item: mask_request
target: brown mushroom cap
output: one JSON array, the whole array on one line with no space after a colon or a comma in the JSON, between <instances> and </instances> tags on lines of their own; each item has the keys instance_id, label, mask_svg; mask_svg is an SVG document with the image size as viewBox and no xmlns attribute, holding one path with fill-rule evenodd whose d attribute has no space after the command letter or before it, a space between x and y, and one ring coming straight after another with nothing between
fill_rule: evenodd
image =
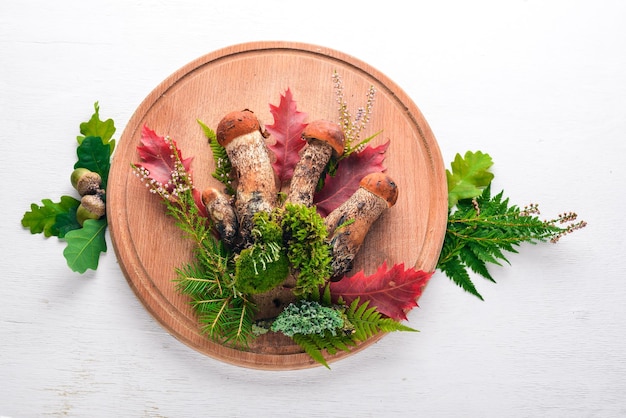
<instances>
[{"instance_id":1,"label":"brown mushroom cap","mask_svg":"<svg viewBox=\"0 0 626 418\"><path fill-rule=\"evenodd\" d=\"M340 126L336 123L325 120L317 120L308 124L304 129L301 135L303 139L307 140L316 139L320 141L328 143L338 155L343 154L345 138L344 134Z\"/></svg>"},{"instance_id":2,"label":"brown mushroom cap","mask_svg":"<svg viewBox=\"0 0 626 418\"><path fill-rule=\"evenodd\" d=\"M220 145L225 146L234 139L241 136L255 131L256 130L261 131L261 125L258 119L251 110L246 109L242 111L236 111L229 113L220 121L216 130L216 137Z\"/></svg>"},{"instance_id":3,"label":"brown mushroom cap","mask_svg":"<svg viewBox=\"0 0 626 418\"><path fill-rule=\"evenodd\" d=\"M207 206L213 201L217 199L219 195L217 190L213 188L204 189L201 195L201 199L204 205Z\"/></svg>"},{"instance_id":4,"label":"brown mushroom cap","mask_svg":"<svg viewBox=\"0 0 626 418\"><path fill-rule=\"evenodd\" d=\"M396 184L387 174L381 172L377 172L366 175L360 182L360 186L386 201L389 207L393 206L396 203L398 195L398 188Z\"/></svg>"}]
</instances>

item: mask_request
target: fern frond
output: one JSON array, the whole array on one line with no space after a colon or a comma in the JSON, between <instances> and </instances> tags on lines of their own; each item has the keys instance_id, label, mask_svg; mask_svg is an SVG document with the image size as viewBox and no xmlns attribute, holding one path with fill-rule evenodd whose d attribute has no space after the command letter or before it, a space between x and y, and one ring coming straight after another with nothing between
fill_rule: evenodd
<instances>
[{"instance_id":1,"label":"fern frond","mask_svg":"<svg viewBox=\"0 0 626 418\"><path fill-rule=\"evenodd\" d=\"M311 340L309 336L301 334L297 334L292 337L292 340L302 348L311 358L325 367L329 369L330 368L323 354L321 349Z\"/></svg>"},{"instance_id":2,"label":"fern frond","mask_svg":"<svg viewBox=\"0 0 626 418\"><path fill-rule=\"evenodd\" d=\"M381 332L406 331L410 331L415 332L416 330L390 318L384 317L376 310L376 307L369 307L369 300L361 304L358 297L350 305L346 311L346 316L348 321L354 328L352 335L353 341L363 341Z\"/></svg>"},{"instance_id":3,"label":"fern frond","mask_svg":"<svg viewBox=\"0 0 626 418\"><path fill-rule=\"evenodd\" d=\"M461 260L458 255L451 257L446 257L445 262L439 262L437 266L439 270L440 270L458 286L462 288L465 291L477 297L481 300L484 300L482 296L477 290L471 279L469 274L464 264Z\"/></svg>"},{"instance_id":4,"label":"fern frond","mask_svg":"<svg viewBox=\"0 0 626 418\"><path fill-rule=\"evenodd\" d=\"M450 210L444 243L437 267L464 290L482 299L471 280L468 269L486 279L495 282L487 268L488 264L501 265L501 262L509 263L505 253L518 253L518 247L524 243L534 244L549 240L554 241L563 235L584 226L584 222L564 227L557 225L574 220L576 216L561 215L556 220L546 221L539 218L537 205L531 206L531 210L522 210L517 206L509 204L509 199L504 197L503 191L493 196L491 194L491 187L487 186L479 197L472 199L463 199L458 201L454 210Z\"/></svg>"},{"instance_id":5,"label":"fern frond","mask_svg":"<svg viewBox=\"0 0 626 418\"><path fill-rule=\"evenodd\" d=\"M495 281L489 272L487 268L485 259L478 254L480 254L493 260L495 264L500 265L494 257L488 255L488 253L484 253L479 250L477 254L472 247L468 245L468 247L466 247L460 252L459 257L462 262L474 272L491 281L495 283Z\"/></svg>"},{"instance_id":6,"label":"fern frond","mask_svg":"<svg viewBox=\"0 0 626 418\"><path fill-rule=\"evenodd\" d=\"M326 331L323 336L316 334L296 334L292 337L293 341L297 344L313 359L327 368L330 368L324 356L323 351L326 351L329 355L333 355L340 351L350 352L351 348L356 345L356 343L351 336L343 334L332 335L331 331Z\"/></svg>"},{"instance_id":7,"label":"fern frond","mask_svg":"<svg viewBox=\"0 0 626 418\"><path fill-rule=\"evenodd\" d=\"M230 161L225 148L218 143L215 132L209 127L201 121L197 120L208 140L213 156L215 164L215 170L212 174L212 176L224 185L228 194L234 195L235 191L232 185L232 179L231 175L232 169L232 165Z\"/></svg>"}]
</instances>

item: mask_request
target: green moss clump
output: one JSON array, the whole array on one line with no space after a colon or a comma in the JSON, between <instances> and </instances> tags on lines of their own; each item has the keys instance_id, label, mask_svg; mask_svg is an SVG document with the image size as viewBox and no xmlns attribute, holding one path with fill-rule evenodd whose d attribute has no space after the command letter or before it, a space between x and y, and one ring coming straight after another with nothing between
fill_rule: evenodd
<instances>
[{"instance_id":1,"label":"green moss clump","mask_svg":"<svg viewBox=\"0 0 626 418\"><path fill-rule=\"evenodd\" d=\"M256 244L251 247L242 250L235 260L235 275L236 281L235 286L241 292L251 294L262 293L268 291L277 286L285 280L289 273L289 262L283 251L279 249L275 252L269 250L263 245Z\"/></svg>"},{"instance_id":2,"label":"green moss clump","mask_svg":"<svg viewBox=\"0 0 626 418\"><path fill-rule=\"evenodd\" d=\"M241 292L251 294L263 293L277 286L286 279L290 271L289 259L282 247L283 239L282 227L276 219L276 215L263 212L258 212L254 217L254 227L251 232L255 241L253 245L241 251L235 260L235 286Z\"/></svg>"},{"instance_id":3,"label":"green moss clump","mask_svg":"<svg viewBox=\"0 0 626 418\"><path fill-rule=\"evenodd\" d=\"M235 286L240 292L254 294L268 291L282 283L292 269L296 273L297 280L294 294L301 296L307 296L324 284L332 273L331 262L331 250L327 242L327 231L322 217L317 213L316 208L287 203L284 208L278 208L270 213L259 212L254 215L254 226L251 231L254 242L252 246L241 251L235 258Z\"/></svg>"},{"instance_id":4,"label":"green moss clump","mask_svg":"<svg viewBox=\"0 0 626 418\"><path fill-rule=\"evenodd\" d=\"M282 220L282 226L287 256L293 268L298 271L297 285L294 291L297 294L305 296L309 294L325 283L332 273L331 263L332 259L330 247L326 241L328 234L323 219L317 212L315 207L307 207L303 205L286 204Z\"/></svg>"}]
</instances>

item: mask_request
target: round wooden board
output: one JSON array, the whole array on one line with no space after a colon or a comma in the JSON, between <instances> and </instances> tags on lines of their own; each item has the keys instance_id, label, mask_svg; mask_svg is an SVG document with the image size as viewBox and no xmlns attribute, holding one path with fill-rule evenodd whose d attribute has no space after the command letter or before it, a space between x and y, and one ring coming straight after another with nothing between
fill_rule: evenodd
<instances>
[{"instance_id":1,"label":"round wooden board","mask_svg":"<svg viewBox=\"0 0 626 418\"><path fill-rule=\"evenodd\" d=\"M370 143L374 146L389 142L384 163L388 173L397 183L400 191L397 204L381 216L371 229L356 260L355 269L371 273L385 260L389 266L400 263L426 271L434 271L444 237L447 217L447 195L445 171L438 146L430 128L416 105L394 82L367 64L338 51L302 43L256 42L232 46L203 56L185 66L163 81L139 106L124 131L113 158L107 189L107 212L112 240L119 263L131 287L149 312L177 339L208 356L239 366L270 370L285 370L311 367L318 365L287 337L272 333L256 338L248 351L233 349L211 341L201 333L198 322L186 298L177 293L173 281L175 268L191 260L192 245L183 237L171 218L165 216L163 204L132 174L130 164L140 161L136 149L140 142L141 129L145 124L159 135L174 138L185 157L194 157L192 166L195 186L199 189L219 185L211 175L214 169L212 154L197 119L215 129L220 119L231 110L252 109L266 125L273 123L269 103L278 105L281 96L289 87L300 111L308 113L308 121L323 119L337 120L338 105L332 79L335 70L342 76L345 100L353 114L366 103L366 93L371 85L377 90L373 115L362 137L383 131ZM361 344L350 353L341 352L327 359L332 362L363 349L379 339L378 335Z\"/></svg>"}]
</instances>

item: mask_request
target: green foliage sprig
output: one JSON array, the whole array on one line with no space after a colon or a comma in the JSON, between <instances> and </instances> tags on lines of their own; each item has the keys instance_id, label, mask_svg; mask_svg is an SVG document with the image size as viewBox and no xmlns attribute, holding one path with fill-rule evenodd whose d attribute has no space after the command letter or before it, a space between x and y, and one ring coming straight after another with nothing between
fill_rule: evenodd
<instances>
[{"instance_id":1,"label":"green foliage sprig","mask_svg":"<svg viewBox=\"0 0 626 418\"><path fill-rule=\"evenodd\" d=\"M83 273L90 269L97 269L101 253L106 252L107 248L105 237L105 232L108 225L106 215L99 219L88 219L81 224L77 217L77 211L81 202L72 196L62 196L57 203L49 199L43 199L41 205L34 203L30 205L30 210L25 213L21 221L22 226L29 229L32 234L44 233L45 238L55 236L67 243L63 253L69 267L75 272ZM94 105L94 112L89 121L81 123L79 127L81 135L77 136L77 160L73 169L85 168L98 174L101 179L101 189L99 196L105 201L105 192L110 166L110 160L115 147L115 140L112 138L116 129L112 119L100 120L98 101Z\"/></svg>"},{"instance_id":2,"label":"green foliage sprig","mask_svg":"<svg viewBox=\"0 0 626 418\"><path fill-rule=\"evenodd\" d=\"M343 318L342 325L337 321L337 328L333 330L328 327L317 327L317 320L312 324L303 324L307 318L302 318L298 321L284 325L280 324L277 328L286 328L295 342L313 359L327 368L329 367L324 354L333 355L340 351L348 352L360 342L364 341L381 332L407 331L416 332L416 330L390 318L384 317L373 306L369 307L369 301L362 304L358 298L346 306L341 299L337 304L332 304L330 290L327 285L322 292L312 292L309 296L309 300L316 302L327 309L331 309L337 311L337 316ZM293 332L299 329L309 329L307 333ZM316 317L317 310L315 310L313 317ZM331 316L325 312L324 317ZM328 321L326 325L333 321Z\"/></svg>"},{"instance_id":3,"label":"green foliage sprig","mask_svg":"<svg viewBox=\"0 0 626 418\"><path fill-rule=\"evenodd\" d=\"M535 203L522 209L509 203L509 199L504 197L503 192L491 196L491 182L494 175L488 171L492 164L491 156L480 152L467 152L463 158L459 153L447 172L449 196L449 210L447 228L437 267L455 283L463 289L478 298L483 299L471 279L470 271L490 281L495 282L487 267L488 264L500 265L504 262L509 263L504 252L515 253L522 243L535 243L547 241L556 242L563 236L586 226L585 221L577 221L577 215L571 212L560 215L556 219L544 220L539 218L539 207Z\"/></svg>"},{"instance_id":4,"label":"green foliage sprig","mask_svg":"<svg viewBox=\"0 0 626 418\"><path fill-rule=\"evenodd\" d=\"M166 213L174 219L178 227L194 244L194 261L176 270L175 280L178 291L190 297L191 303L198 315L204 333L210 338L222 343L245 348L251 338L255 312L255 306L248 296L236 288L234 255L213 235L213 227L209 219L201 214L194 196L193 182L191 176L185 167L178 152L173 152L170 157L174 159L174 170L171 175L172 189L165 188L158 182L150 182L149 172L134 164L133 168L150 188L151 192L159 196L166 208ZM176 149L175 143L168 137L163 139L172 151Z\"/></svg>"}]
</instances>

